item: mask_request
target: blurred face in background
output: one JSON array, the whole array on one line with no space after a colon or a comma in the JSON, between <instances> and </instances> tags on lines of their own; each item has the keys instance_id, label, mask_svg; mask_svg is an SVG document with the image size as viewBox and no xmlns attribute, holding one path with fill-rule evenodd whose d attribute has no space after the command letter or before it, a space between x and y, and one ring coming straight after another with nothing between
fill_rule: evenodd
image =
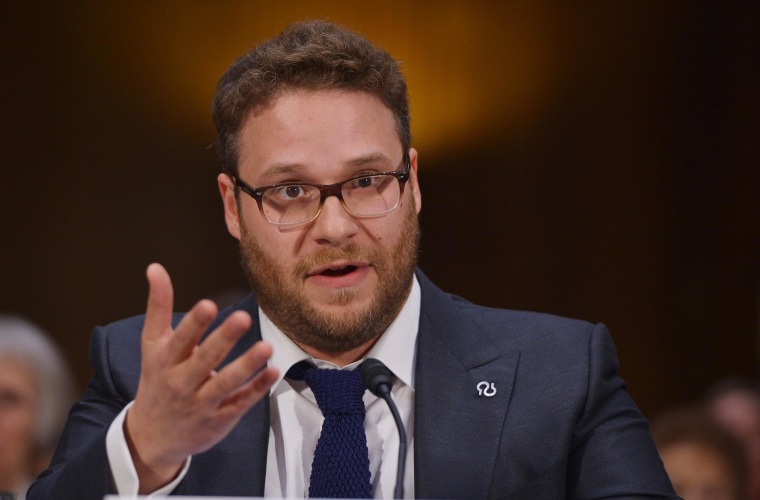
<instances>
[{"instance_id":1,"label":"blurred face in background","mask_svg":"<svg viewBox=\"0 0 760 500\"><path fill-rule=\"evenodd\" d=\"M34 373L24 362L8 357L0 357L0 490L17 491L33 474L33 464L35 457L34 437L37 399L36 394L36 383Z\"/></svg>"},{"instance_id":2,"label":"blurred face in background","mask_svg":"<svg viewBox=\"0 0 760 500\"><path fill-rule=\"evenodd\" d=\"M749 498L754 499L760 499L760 400L754 391L739 389L726 393L713 399L708 406L714 419L738 440L744 447L749 469Z\"/></svg>"},{"instance_id":3,"label":"blurred face in background","mask_svg":"<svg viewBox=\"0 0 760 500\"><path fill-rule=\"evenodd\" d=\"M660 450L660 455L668 475L678 495L684 499L693 500L738 500L736 480L729 465L721 454L708 447L696 442L683 441L668 445Z\"/></svg>"}]
</instances>

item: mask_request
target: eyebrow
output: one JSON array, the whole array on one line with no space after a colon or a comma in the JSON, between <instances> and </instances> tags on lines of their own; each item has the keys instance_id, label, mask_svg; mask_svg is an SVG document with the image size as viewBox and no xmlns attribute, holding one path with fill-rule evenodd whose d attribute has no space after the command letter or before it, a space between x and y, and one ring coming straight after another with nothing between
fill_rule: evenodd
<instances>
[{"instance_id":1,"label":"eyebrow","mask_svg":"<svg viewBox=\"0 0 760 500\"><path fill-rule=\"evenodd\" d=\"M377 163L384 163L391 164L391 159L386 156L385 154L377 152L354 159L348 162L351 166L363 166L368 164Z\"/></svg>"},{"instance_id":2,"label":"eyebrow","mask_svg":"<svg viewBox=\"0 0 760 500\"><path fill-rule=\"evenodd\" d=\"M306 164L299 163L280 163L271 166L262 173L261 178L265 179L284 174L302 173L307 168ZM390 166L391 162L390 158L384 154L379 152L375 152L349 160L347 166L360 167L370 164L377 163L385 163Z\"/></svg>"}]
</instances>

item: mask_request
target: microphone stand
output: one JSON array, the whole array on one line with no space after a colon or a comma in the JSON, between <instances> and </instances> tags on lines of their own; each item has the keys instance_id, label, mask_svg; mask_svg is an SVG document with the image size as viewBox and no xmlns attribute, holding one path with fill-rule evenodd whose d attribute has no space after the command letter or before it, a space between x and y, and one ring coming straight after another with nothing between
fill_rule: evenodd
<instances>
[{"instance_id":1,"label":"microphone stand","mask_svg":"<svg viewBox=\"0 0 760 500\"><path fill-rule=\"evenodd\" d=\"M366 360L361 364L360 369L366 387L375 395L385 400L389 407L397 427L399 435L399 449L397 465L397 473L394 494L394 498L399 499L404 499L404 485L403 487L407 449L407 444L404 426L397 408L390 395L393 376L389 369L379 360L370 358Z\"/></svg>"}]
</instances>

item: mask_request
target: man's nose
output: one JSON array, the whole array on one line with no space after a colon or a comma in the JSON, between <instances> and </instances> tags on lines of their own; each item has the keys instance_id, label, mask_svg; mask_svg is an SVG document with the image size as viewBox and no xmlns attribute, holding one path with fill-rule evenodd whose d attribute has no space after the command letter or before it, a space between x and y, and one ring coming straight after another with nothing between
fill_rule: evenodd
<instances>
[{"instance_id":1,"label":"man's nose","mask_svg":"<svg viewBox=\"0 0 760 500\"><path fill-rule=\"evenodd\" d=\"M312 238L319 243L335 246L339 246L358 232L359 227L356 221L352 215L348 213L337 196L329 196L325 199L320 213L314 222L311 231Z\"/></svg>"}]
</instances>

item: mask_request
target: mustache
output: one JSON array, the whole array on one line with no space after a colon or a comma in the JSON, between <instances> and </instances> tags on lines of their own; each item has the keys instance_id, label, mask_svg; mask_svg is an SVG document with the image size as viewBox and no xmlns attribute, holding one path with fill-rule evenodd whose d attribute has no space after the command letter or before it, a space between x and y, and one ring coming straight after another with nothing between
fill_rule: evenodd
<instances>
[{"instance_id":1,"label":"mustache","mask_svg":"<svg viewBox=\"0 0 760 500\"><path fill-rule=\"evenodd\" d=\"M356 244L351 244L341 249L331 248L321 250L312 255L301 260L294 266L294 275L299 278L306 276L311 269L329 264L337 260L360 261L372 262L374 266L377 263L375 257L374 252L360 247Z\"/></svg>"}]
</instances>

